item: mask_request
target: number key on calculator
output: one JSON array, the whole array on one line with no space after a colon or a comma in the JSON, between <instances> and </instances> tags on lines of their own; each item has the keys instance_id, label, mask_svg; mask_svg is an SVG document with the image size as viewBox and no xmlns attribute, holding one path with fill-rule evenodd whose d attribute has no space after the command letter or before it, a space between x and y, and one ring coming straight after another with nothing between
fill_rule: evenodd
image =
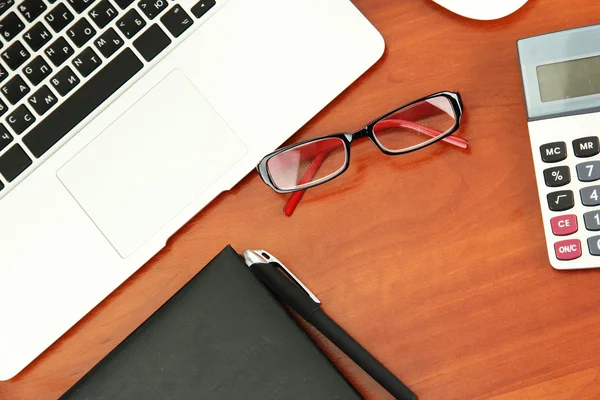
<instances>
[{"instance_id":1,"label":"number key on calculator","mask_svg":"<svg viewBox=\"0 0 600 400\"><path fill-rule=\"evenodd\" d=\"M579 180L583 182L590 182L595 181L600 179L600 161L592 161L588 162L582 163L576 165L577 175Z\"/></svg>"}]
</instances>

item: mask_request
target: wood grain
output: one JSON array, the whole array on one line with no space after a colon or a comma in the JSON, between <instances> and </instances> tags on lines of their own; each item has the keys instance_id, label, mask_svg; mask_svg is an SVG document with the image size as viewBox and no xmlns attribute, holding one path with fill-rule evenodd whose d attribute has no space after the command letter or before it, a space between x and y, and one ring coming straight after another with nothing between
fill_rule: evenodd
<instances>
[{"instance_id":1,"label":"wood grain","mask_svg":"<svg viewBox=\"0 0 600 400\"><path fill-rule=\"evenodd\" d=\"M386 157L366 140L353 146L351 167L341 178L307 193L292 219L281 213L286 197L273 193L253 171L237 187L223 195L175 235L164 250L15 379L0 384L0 399L56 399L163 303L229 242L237 249L264 247L280 257L321 298L327 311L424 399L599 399L600 315L596 310L600 300L600 271L558 272L551 268L547 259L529 141L515 43L518 38L600 22L600 2L585 0L532 0L519 12L499 21L483 22L463 19L426 0L354 0L356 4L384 35L388 47L382 60L294 136L291 141L357 128L377 115L416 98L441 90L459 90L465 103L465 120L459 133L472 143L467 152L442 144L403 157ZM388 395L324 340L323 346L367 399L388 399Z\"/></svg>"}]
</instances>

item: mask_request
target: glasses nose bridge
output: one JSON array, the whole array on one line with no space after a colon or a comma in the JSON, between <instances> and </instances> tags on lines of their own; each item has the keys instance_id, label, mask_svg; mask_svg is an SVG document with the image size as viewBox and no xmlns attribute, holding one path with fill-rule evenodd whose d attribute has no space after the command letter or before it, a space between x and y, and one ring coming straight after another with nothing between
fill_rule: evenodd
<instances>
[{"instance_id":1,"label":"glasses nose bridge","mask_svg":"<svg viewBox=\"0 0 600 400\"><path fill-rule=\"evenodd\" d=\"M344 134L347 140L350 142L357 139L370 136L369 135L369 130L368 126L363 127L359 130L352 133L348 133Z\"/></svg>"}]
</instances>

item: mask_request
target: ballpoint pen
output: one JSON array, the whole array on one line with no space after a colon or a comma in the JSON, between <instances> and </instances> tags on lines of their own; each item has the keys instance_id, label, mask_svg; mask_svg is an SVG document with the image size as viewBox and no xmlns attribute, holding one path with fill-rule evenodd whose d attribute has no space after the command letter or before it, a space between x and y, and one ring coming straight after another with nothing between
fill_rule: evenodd
<instances>
[{"instance_id":1,"label":"ballpoint pen","mask_svg":"<svg viewBox=\"0 0 600 400\"><path fill-rule=\"evenodd\" d=\"M416 400L416 395L384 366L345 331L322 310L320 300L282 263L274 256L263 250L245 250L244 257L246 264L254 275L282 301L290 307L304 319L316 328L376 381L398 400Z\"/></svg>"}]
</instances>

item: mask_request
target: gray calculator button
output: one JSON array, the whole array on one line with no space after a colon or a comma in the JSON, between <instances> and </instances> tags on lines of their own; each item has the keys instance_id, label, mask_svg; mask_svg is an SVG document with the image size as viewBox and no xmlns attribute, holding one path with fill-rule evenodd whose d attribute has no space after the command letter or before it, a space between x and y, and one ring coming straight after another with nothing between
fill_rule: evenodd
<instances>
[{"instance_id":1,"label":"gray calculator button","mask_svg":"<svg viewBox=\"0 0 600 400\"><path fill-rule=\"evenodd\" d=\"M589 212L583 214L584 221L586 229L592 231L600 231L600 210L598 210Z\"/></svg>"},{"instance_id":2,"label":"gray calculator button","mask_svg":"<svg viewBox=\"0 0 600 400\"><path fill-rule=\"evenodd\" d=\"M600 205L600 186L596 185L596 186L585 187L580 190L580 194L583 205L588 206L595 206Z\"/></svg>"},{"instance_id":3,"label":"gray calculator button","mask_svg":"<svg viewBox=\"0 0 600 400\"><path fill-rule=\"evenodd\" d=\"M589 238L588 237L587 243L588 241L588 245L589 251L591 255L600 256L600 236L594 236Z\"/></svg>"},{"instance_id":4,"label":"gray calculator button","mask_svg":"<svg viewBox=\"0 0 600 400\"><path fill-rule=\"evenodd\" d=\"M576 166L577 175L579 180L584 182L588 182L595 181L600 179L600 161L592 161L588 162L581 163Z\"/></svg>"}]
</instances>

